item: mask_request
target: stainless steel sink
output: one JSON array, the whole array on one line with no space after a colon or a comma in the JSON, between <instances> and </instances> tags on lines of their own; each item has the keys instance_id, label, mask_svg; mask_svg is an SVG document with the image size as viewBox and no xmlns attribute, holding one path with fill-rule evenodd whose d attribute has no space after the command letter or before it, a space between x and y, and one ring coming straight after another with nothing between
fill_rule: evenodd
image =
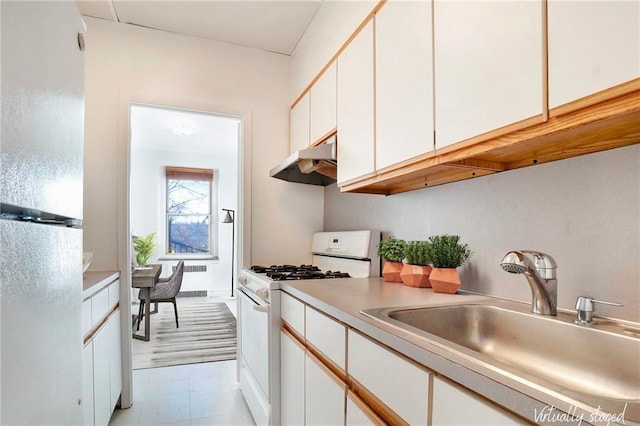
<instances>
[{"instance_id":1,"label":"stainless steel sink","mask_svg":"<svg viewBox=\"0 0 640 426\"><path fill-rule=\"evenodd\" d=\"M590 328L573 324L573 316L559 312L557 317L541 317L527 312L530 306L513 302L488 304L472 304L432 307L367 309L364 314L408 332L415 336L437 342L444 341L450 348L477 355L479 359L496 366L506 366L527 376L538 378L576 393L623 403L640 404L640 330L628 324L605 320Z\"/></svg>"}]
</instances>

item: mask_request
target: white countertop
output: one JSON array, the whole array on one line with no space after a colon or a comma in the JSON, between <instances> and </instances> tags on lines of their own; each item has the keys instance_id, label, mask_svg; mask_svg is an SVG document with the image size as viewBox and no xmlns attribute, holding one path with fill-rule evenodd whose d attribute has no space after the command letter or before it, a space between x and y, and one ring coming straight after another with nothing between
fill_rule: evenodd
<instances>
[{"instance_id":1,"label":"white countertop","mask_svg":"<svg viewBox=\"0 0 640 426\"><path fill-rule=\"evenodd\" d=\"M119 278L121 272L117 271L88 271L83 274L83 287L82 300L84 300L96 293L109 284Z\"/></svg>"},{"instance_id":2,"label":"white countertop","mask_svg":"<svg viewBox=\"0 0 640 426\"><path fill-rule=\"evenodd\" d=\"M551 385L544 387L516 376L511 372L489 367L453 349L442 340L430 340L381 322L360 313L363 309L394 307L431 306L470 303L492 300L492 297L469 294L436 294L429 288L414 288L394 283L385 283L382 278L352 278L348 279L281 281L281 289L308 304L412 359L428 368L453 380L535 423L545 424L545 422L535 422L535 414L550 406L578 416L583 415L583 424L586 424L597 407L580 401L576 401L562 393L564 389ZM627 420L625 424L638 424Z\"/></svg>"}]
</instances>

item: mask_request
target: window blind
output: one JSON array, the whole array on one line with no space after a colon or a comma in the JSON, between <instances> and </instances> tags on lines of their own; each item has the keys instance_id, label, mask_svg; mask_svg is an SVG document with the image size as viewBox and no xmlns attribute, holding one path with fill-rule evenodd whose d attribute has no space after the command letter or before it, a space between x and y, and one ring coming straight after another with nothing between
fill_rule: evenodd
<instances>
[{"instance_id":1,"label":"window blind","mask_svg":"<svg viewBox=\"0 0 640 426\"><path fill-rule=\"evenodd\" d=\"M208 169L194 168L180 167L166 166L166 178L169 179L195 180L198 181L206 181L213 182L213 169Z\"/></svg>"}]
</instances>

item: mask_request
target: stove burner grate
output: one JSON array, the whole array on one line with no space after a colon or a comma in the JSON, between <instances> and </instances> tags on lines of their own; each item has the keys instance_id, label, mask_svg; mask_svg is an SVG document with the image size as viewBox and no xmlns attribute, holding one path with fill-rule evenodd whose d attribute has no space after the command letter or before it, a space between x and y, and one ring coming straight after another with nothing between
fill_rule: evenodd
<instances>
[{"instance_id":1,"label":"stove burner grate","mask_svg":"<svg viewBox=\"0 0 640 426\"><path fill-rule=\"evenodd\" d=\"M290 280L326 279L337 278L350 278L350 274L337 271L329 271L323 272L317 266L309 265L302 265L298 266L292 265L272 265L267 267L256 265L249 268L254 272L262 274L266 274L266 276L275 281Z\"/></svg>"}]
</instances>

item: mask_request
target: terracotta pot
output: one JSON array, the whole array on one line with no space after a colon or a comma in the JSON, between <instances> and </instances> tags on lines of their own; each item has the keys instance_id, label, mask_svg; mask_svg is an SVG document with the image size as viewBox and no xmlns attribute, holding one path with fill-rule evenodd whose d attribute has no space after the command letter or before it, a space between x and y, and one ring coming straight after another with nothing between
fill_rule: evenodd
<instances>
[{"instance_id":1,"label":"terracotta pot","mask_svg":"<svg viewBox=\"0 0 640 426\"><path fill-rule=\"evenodd\" d=\"M443 293L454 294L460 286L461 284L456 268L433 268L429 278L429 280L434 291L438 293Z\"/></svg>"},{"instance_id":2,"label":"terracotta pot","mask_svg":"<svg viewBox=\"0 0 640 426\"><path fill-rule=\"evenodd\" d=\"M400 273L400 277L404 285L415 287L431 287L429 280L429 278L432 268L429 266L405 264L404 265Z\"/></svg>"},{"instance_id":3,"label":"terracotta pot","mask_svg":"<svg viewBox=\"0 0 640 426\"><path fill-rule=\"evenodd\" d=\"M402 282L400 275L400 273L403 267L403 263L399 262L385 261L382 272L385 281L389 282L398 283Z\"/></svg>"}]
</instances>

